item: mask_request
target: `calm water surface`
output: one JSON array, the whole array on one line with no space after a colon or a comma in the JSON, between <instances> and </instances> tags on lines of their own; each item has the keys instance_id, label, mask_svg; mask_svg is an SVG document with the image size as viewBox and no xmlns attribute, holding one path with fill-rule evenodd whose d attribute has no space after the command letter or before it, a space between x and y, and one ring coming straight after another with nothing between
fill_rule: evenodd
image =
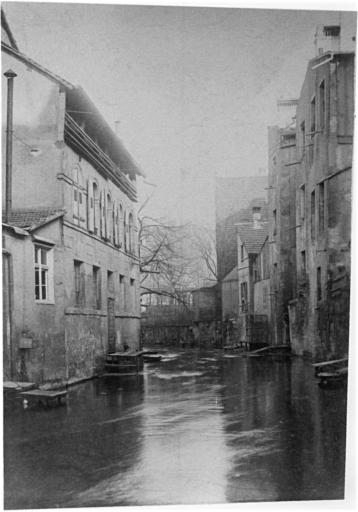
<instances>
[{"instance_id":1,"label":"calm water surface","mask_svg":"<svg viewBox=\"0 0 358 512\"><path fill-rule=\"evenodd\" d=\"M4 405L5 508L9 509L174 504L226 503L258 501L344 499L346 389L325 390L318 387L312 367L300 360L276 362L225 354L221 351L167 353L162 362L145 365L144 374L135 378L106 382L101 379L70 388L65 405L46 408L35 404L24 409L21 398L6 399Z\"/></svg>"}]
</instances>

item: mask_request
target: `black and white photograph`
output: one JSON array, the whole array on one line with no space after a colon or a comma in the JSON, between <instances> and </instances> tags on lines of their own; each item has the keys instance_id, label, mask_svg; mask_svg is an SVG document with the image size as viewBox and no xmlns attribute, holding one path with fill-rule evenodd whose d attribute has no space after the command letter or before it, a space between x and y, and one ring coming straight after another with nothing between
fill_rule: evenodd
<instances>
[{"instance_id":1,"label":"black and white photograph","mask_svg":"<svg viewBox=\"0 0 358 512\"><path fill-rule=\"evenodd\" d=\"M117 507L261 505L328 509L355 509L355 429L357 308L355 287L357 248L354 231L358 195L354 193L355 60L358 4L352 2L309 4L242 6L237 3L178 4L5 1L1 3L2 97L2 242L3 505L5 510L76 509Z\"/></svg>"}]
</instances>

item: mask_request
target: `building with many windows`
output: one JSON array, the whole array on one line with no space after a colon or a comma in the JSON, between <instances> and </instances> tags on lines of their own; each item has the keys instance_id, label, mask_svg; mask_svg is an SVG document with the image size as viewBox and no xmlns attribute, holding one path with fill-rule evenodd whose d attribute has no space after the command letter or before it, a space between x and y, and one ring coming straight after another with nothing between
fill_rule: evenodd
<instances>
[{"instance_id":1,"label":"building with many windows","mask_svg":"<svg viewBox=\"0 0 358 512\"><path fill-rule=\"evenodd\" d=\"M269 233L271 304L270 325L271 342L275 344L290 343L293 353L315 360L348 356L349 324L351 221L351 195L354 109L354 52L340 49L340 26L334 27L321 27L316 57L310 60L298 103L294 127L269 127Z\"/></svg>"},{"instance_id":2,"label":"building with many windows","mask_svg":"<svg viewBox=\"0 0 358 512\"><path fill-rule=\"evenodd\" d=\"M3 70L13 72L12 199L10 215L3 216L4 336L4 375L6 379L36 382L66 380L91 376L100 368L106 353L126 347L137 350L140 345L140 300L138 231L136 213L136 179L145 175L81 87L75 86L41 66L20 52L3 16L2 29L2 48ZM3 74L2 92L3 112L7 112L8 80ZM3 143L3 191L6 191L5 170L8 156ZM2 130L5 138L7 129L5 115Z\"/></svg>"}]
</instances>

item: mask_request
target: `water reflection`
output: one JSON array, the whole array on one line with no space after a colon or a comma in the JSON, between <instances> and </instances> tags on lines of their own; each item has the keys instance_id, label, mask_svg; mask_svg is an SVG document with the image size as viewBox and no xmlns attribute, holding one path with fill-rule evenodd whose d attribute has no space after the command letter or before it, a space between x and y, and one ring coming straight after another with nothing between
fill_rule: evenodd
<instances>
[{"instance_id":1,"label":"water reflection","mask_svg":"<svg viewBox=\"0 0 358 512\"><path fill-rule=\"evenodd\" d=\"M330 499L343 499L344 481L346 401L346 390L319 390L311 367L298 360L279 362L225 356L220 351L190 352L169 354L159 363L146 365L142 376L126 381L115 381L109 384L101 380L86 383L70 390L66 406L46 409L32 406L23 411L19 400L5 403L5 496L7 508L26 508L215 503L257 501Z\"/></svg>"}]
</instances>

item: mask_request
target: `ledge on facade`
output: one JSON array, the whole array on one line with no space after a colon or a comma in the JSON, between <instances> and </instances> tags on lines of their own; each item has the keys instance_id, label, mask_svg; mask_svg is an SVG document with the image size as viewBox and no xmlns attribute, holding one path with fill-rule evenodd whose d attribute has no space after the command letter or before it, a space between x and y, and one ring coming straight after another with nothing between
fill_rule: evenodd
<instances>
[{"instance_id":1,"label":"ledge on facade","mask_svg":"<svg viewBox=\"0 0 358 512\"><path fill-rule=\"evenodd\" d=\"M141 319L141 315L137 314L125 313L115 313L115 317L118 318L136 318Z\"/></svg>"},{"instance_id":2,"label":"ledge on facade","mask_svg":"<svg viewBox=\"0 0 358 512\"><path fill-rule=\"evenodd\" d=\"M107 316L107 311L103 310L99 310L86 308L76 307L72 307L74 308L65 308L65 315L76 315L97 316Z\"/></svg>"}]
</instances>

